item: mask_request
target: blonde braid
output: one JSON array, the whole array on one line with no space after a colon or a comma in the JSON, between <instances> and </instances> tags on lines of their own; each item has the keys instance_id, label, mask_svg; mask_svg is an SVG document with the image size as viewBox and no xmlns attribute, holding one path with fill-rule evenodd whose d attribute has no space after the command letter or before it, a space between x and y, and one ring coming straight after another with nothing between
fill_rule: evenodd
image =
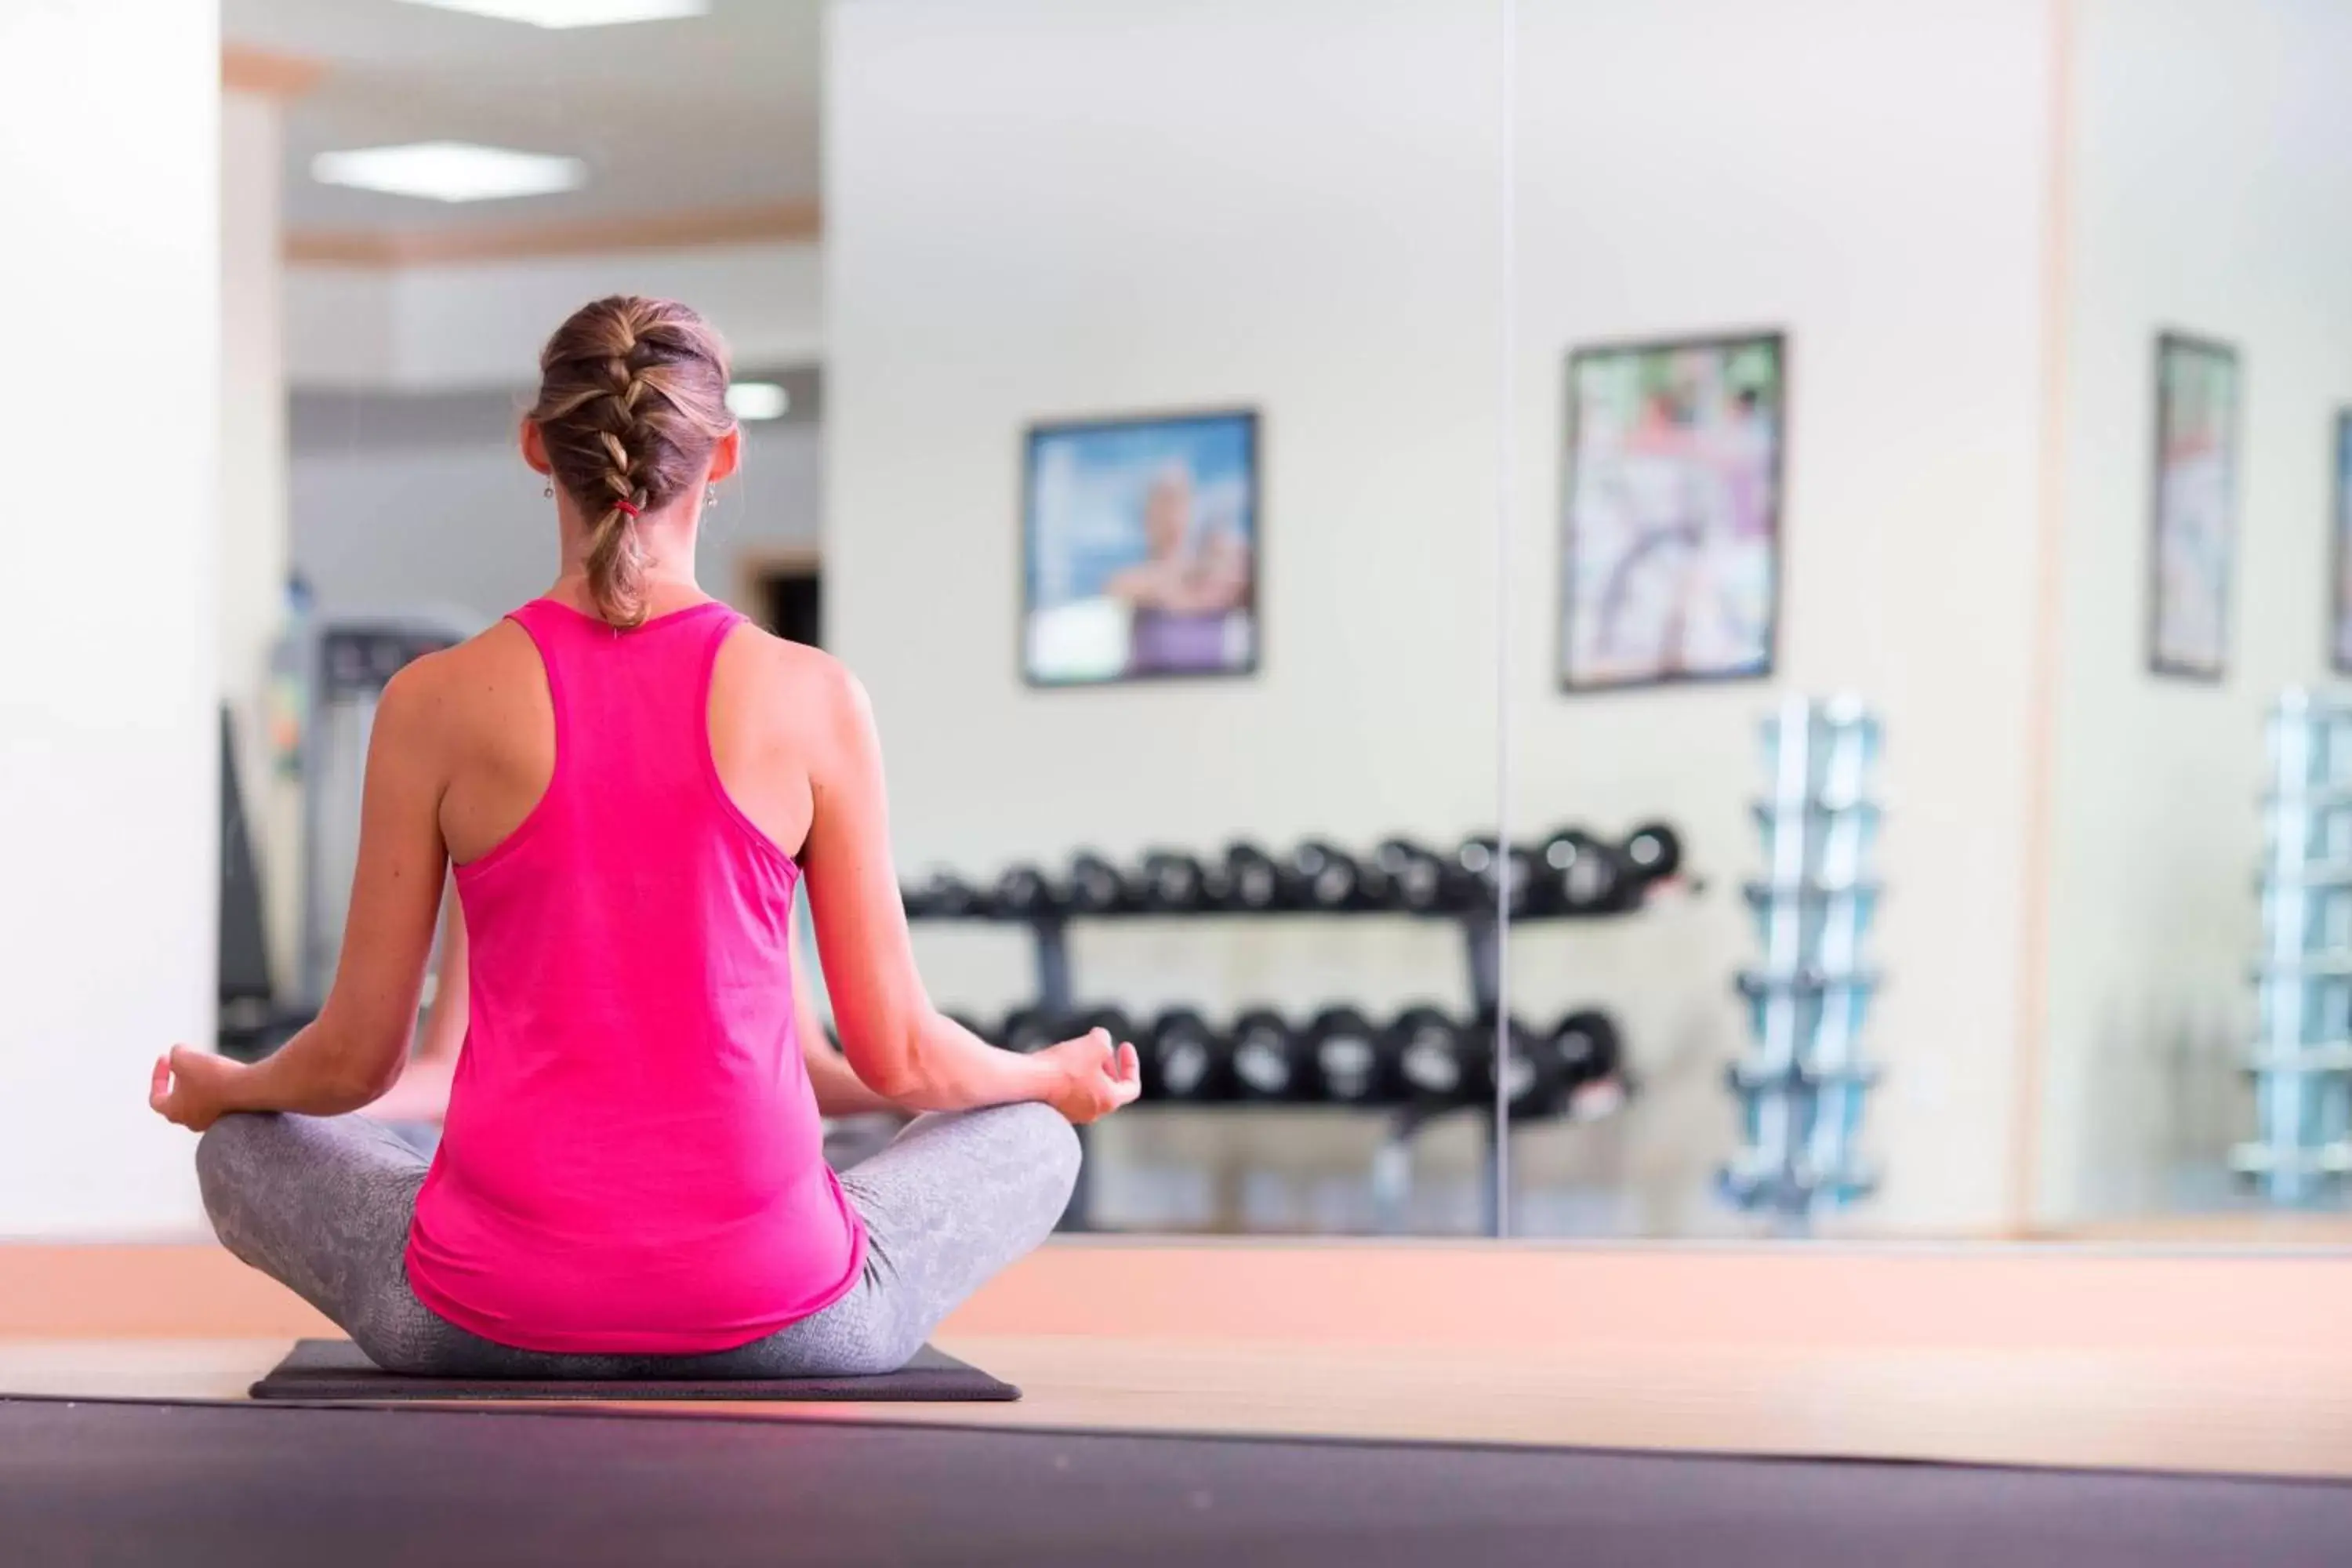
<instances>
[{"instance_id":1,"label":"blonde braid","mask_svg":"<svg viewBox=\"0 0 2352 1568\"><path fill-rule=\"evenodd\" d=\"M532 417L539 423L555 474L583 509L597 508L586 537L589 586L600 615L617 628L635 627L647 617L649 558L639 521L688 489L707 467L711 447L735 426L725 406L727 363L724 346L698 316L680 304L616 296L584 307L559 330L541 356L542 386Z\"/></svg>"}]
</instances>

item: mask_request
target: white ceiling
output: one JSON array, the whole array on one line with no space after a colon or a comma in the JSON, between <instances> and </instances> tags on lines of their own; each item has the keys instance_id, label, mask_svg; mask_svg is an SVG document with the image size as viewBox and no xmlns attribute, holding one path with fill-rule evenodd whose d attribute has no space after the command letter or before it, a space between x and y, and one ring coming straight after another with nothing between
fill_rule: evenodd
<instances>
[{"instance_id":1,"label":"white ceiling","mask_svg":"<svg viewBox=\"0 0 2352 1568\"><path fill-rule=\"evenodd\" d=\"M287 114L286 222L293 229L419 229L622 216L814 199L818 193L822 0L714 0L712 14L700 18L553 31L390 0L222 0L224 40L320 60L327 76ZM583 158L592 171L586 187L572 193L457 205L323 186L308 176L310 157L323 151L447 138Z\"/></svg>"}]
</instances>

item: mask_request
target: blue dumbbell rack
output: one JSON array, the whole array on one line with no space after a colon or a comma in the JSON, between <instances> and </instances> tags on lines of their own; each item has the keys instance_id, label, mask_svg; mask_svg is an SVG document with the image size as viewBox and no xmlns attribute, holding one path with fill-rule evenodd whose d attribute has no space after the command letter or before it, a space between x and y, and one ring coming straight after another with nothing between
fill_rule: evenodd
<instances>
[{"instance_id":1,"label":"blue dumbbell rack","mask_svg":"<svg viewBox=\"0 0 2352 1568\"><path fill-rule=\"evenodd\" d=\"M2257 1136L2231 1151L2231 1167L2273 1205L2305 1207L2340 1203L2352 1165L2352 700L2292 689L2274 704L2265 726L2272 788L2263 799L2264 848L2258 886L2263 919L2263 948L2252 973L2258 1022L2246 1065L2252 1082Z\"/></svg>"},{"instance_id":2,"label":"blue dumbbell rack","mask_svg":"<svg viewBox=\"0 0 2352 1568\"><path fill-rule=\"evenodd\" d=\"M1875 791L1882 735L1879 721L1854 698L1791 699L1762 724L1768 789L1753 806L1763 849L1764 875L1742 889L1759 933L1759 963L1736 978L1751 1025L1748 1048L1726 1073L1738 1110L1740 1144L1719 1175L1718 1191L1730 1205L1801 1231L1818 1214L1849 1205L1874 1191L1877 1176L1858 1148L1867 1098L1880 1075L1860 1049L1864 1027L1881 980L1866 961L1865 944L1883 893L1873 867L1882 813Z\"/></svg>"}]
</instances>

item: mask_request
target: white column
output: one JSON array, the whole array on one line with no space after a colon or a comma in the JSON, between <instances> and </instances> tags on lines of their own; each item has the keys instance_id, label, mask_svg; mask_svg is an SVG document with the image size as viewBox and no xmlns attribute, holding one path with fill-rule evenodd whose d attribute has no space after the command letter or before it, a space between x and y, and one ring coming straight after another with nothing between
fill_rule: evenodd
<instances>
[{"instance_id":1,"label":"white column","mask_svg":"<svg viewBox=\"0 0 2352 1568\"><path fill-rule=\"evenodd\" d=\"M243 87L233 76L221 110L221 458L219 679L239 739L238 773L260 876L273 972L286 984L296 962L300 804L296 784L272 776L268 731L268 659L282 626L289 546L281 150L284 88Z\"/></svg>"},{"instance_id":2,"label":"white column","mask_svg":"<svg viewBox=\"0 0 2352 1568\"><path fill-rule=\"evenodd\" d=\"M0 103L0 297L9 300L8 369L0 384L7 478L0 492L7 594L0 617L0 1236L130 1237L183 1231L197 1222L189 1136L155 1120L144 1104L148 1064L163 1047L211 1035L216 861L215 586L218 416L218 43L215 7L180 0L118 0L101 6L21 0L0 7L0 57L12 67Z\"/></svg>"}]
</instances>

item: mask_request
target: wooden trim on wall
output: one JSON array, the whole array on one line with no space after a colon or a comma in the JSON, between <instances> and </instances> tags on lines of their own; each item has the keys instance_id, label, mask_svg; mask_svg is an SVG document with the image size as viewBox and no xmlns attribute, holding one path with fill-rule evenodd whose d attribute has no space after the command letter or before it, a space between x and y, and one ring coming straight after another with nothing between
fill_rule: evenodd
<instances>
[{"instance_id":1,"label":"wooden trim on wall","mask_svg":"<svg viewBox=\"0 0 2352 1568\"><path fill-rule=\"evenodd\" d=\"M2058 1354L2234 1352L2250 1346L2327 1367L2342 1360L2345 1304L2352 1299L2352 1257L2336 1250L2137 1251L2079 1247L1841 1247L1828 1244L1552 1245L1455 1240L1217 1240L1059 1237L985 1282L943 1325L942 1335L1041 1335L1321 1346L1460 1346L1531 1353L1645 1345L1687 1350L1737 1345L1755 1353L2040 1351ZM0 1242L0 1337L279 1337L331 1331L293 1294L212 1244L94 1246ZM2250 1336L2250 1303L2260 1303L2259 1331Z\"/></svg>"},{"instance_id":2,"label":"wooden trim on wall","mask_svg":"<svg viewBox=\"0 0 2352 1568\"><path fill-rule=\"evenodd\" d=\"M221 51L221 84L225 91L292 100L309 93L326 73L326 64L317 59L229 43Z\"/></svg>"},{"instance_id":3,"label":"wooden trim on wall","mask_svg":"<svg viewBox=\"0 0 2352 1568\"><path fill-rule=\"evenodd\" d=\"M285 239L284 257L289 263L381 267L405 267L777 241L813 241L821 235L822 211L815 202L786 202L737 207L420 230L291 231Z\"/></svg>"},{"instance_id":4,"label":"wooden trim on wall","mask_svg":"<svg viewBox=\"0 0 2352 1568\"><path fill-rule=\"evenodd\" d=\"M2063 651L2063 531L2069 448L2069 341L2074 226L2075 0L2047 0L2052 55L2046 131L2047 179L2042 237L2041 353L2042 404L2036 514L2035 595L2024 746L2026 811L2021 887L2022 910L2007 1207L2010 1232L2028 1236L2038 1227L2049 1073L2051 983L2049 951L2057 763L2058 687Z\"/></svg>"}]
</instances>

